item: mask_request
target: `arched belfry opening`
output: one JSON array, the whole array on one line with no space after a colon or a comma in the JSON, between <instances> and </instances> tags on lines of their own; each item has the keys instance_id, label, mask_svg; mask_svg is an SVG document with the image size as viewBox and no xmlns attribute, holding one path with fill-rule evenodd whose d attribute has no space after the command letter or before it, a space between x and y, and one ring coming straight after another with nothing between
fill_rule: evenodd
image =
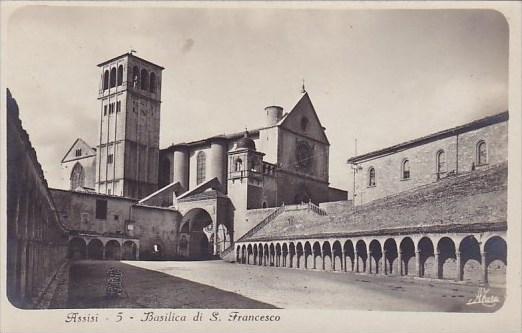
<instances>
[{"instance_id":1,"label":"arched belfry opening","mask_svg":"<svg viewBox=\"0 0 522 333\"><path fill-rule=\"evenodd\" d=\"M207 211L201 208L194 208L187 212L183 218L180 225L180 240L183 239L179 244L178 252L180 256L195 260L199 260L210 259L213 253L213 236L213 222L211 216Z\"/></svg>"}]
</instances>

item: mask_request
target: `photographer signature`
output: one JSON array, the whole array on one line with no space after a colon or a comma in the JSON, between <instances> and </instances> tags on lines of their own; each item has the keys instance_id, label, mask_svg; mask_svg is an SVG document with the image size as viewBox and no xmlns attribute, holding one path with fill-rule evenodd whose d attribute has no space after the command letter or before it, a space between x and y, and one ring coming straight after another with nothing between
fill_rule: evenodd
<instances>
[{"instance_id":1,"label":"photographer signature","mask_svg":"<svg viewBox=\"0 0 522 333\"><path fill-rule=\"evenodd\" d=\"M481 304L487 307L492 307L499 303L500 301L499 297L494 295L488 295L490 289L481 287L477 291L476 295L467 302L466 305L479 304Z\"/></svg>"}]
</instances>

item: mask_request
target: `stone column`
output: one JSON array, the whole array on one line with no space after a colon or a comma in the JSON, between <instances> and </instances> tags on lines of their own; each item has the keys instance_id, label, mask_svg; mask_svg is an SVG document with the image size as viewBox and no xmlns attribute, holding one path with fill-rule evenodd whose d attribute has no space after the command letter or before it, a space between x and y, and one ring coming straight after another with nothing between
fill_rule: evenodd
<instances>
[{"instance_id":1,"label":"stone column","mask_svg":"<svg viewBox=\"0 0 522 333\"><path fill-rule=\"evenodd\" d=\"M347 272L346 261L346 254L343 249L341 256L341 269L342 271Z\"/></svg>"},{"instance_id":2,"label":"stone column","mask_svg":"<svg viewBox=\"0 0 522 333\"><path fill-rule=\"evenodd\" d=\"M457 270L457 281L462 281L463 279L462 268L463 270L461 263L461 252L457 250L456 252Z\"/></svg>"},{"instance_id":3,"label":"stone column","mask_svg":"<svg viewBox=\"0 0 522 333\"><path fill-rule=\"evenodd\" d=\"M335 271L335 259L336 255L335 257L334 253L332 253L331 268L332 271Z\"/></svg>"},{"instance_id":4,"label":"stone column","mask_svg":"<svg viewBox=\"0 0 522 333\"><path fill-rule=\"evenodd\" d=\"M214 256L218 255L218 224L217 222L213 222L213 244L213 250L212 248L213 254ZM216 220L217 218L217 212L216 213ZM216 206L216 211L217 211L217 207ZM205 235L202 236L205 237Z\"/></svg>"},{"instance_id":5,"label":"stone column","mask_svg":"<svg viewBox=\"0 0 522 333\"><path fill-rule=\"evenodd\" d=\"M371 274L372 272L372 252L368 252L367 261L368 261L367 264L368 266L367 273Z\"/></svg>"},{"instance_id":6,"label":"stone column","mask_svg":"<svg viewBox=\"0 0 522 333\"><path fill-rule=\"evenodd\" d=\"M354 250L354 256L355 266L355 270L358 274L359 272L359 258L358 254L356 250Z\"/></svg>"},{"instance_id":7,"label":"stone column","mask_svg":"<svg viewBox=\"0 0 522 333\"><path fill-rule=\"evenodd\" d=\"M435 260L435 267L436 271L435 272L437 280L442 278L441 273L441 263L439 262L440 258L440 254L439 252L435 252L434 254Z\"/></svg>"},{"instance_id":8,"label":"stone column","mask_svg":"<svg viewBox=\"0 0 522 333\"><path fill-rule=\"evenodd\" d=\"M325 268L324 254L321 254L322 262L322 269L324 272Z\"/></svg>"},{"instance_id":9,"label":"stone column","mask_svg":"<svg viewBox=\"0 0 522 333\"><path fill-rule=\"evenodd\" d=\"M488 283L488 279L487 260L487 252L483 251L481 253L481 259L482 277L482 281L485 285L486 284Z\"/></svg>"},{"instance_id":10,"label":"stone column","mask_svg":"<svg viewBox=\"0 0 522 333\"><path fill-rule=\"evenodd\" d=\"M418 250L416 251L415 251L416 269L417 275L418 277L422 277L423 276L422 267L421 269L420 251Z\"/></svg>"},{"instance_id":11,"label":"stone column","mask_svg":"<svg viewBox=\"0 0 522 333\"><path fill-rule=\"evenodd\" d=\"M315 253L311 254L313 255L313 269L316 269L316 254Z\"/></svg>"},{"instance_id":12,"label":"stone column","mask_svg":"<svg viewBox=\"0 0 522 333\"><path fill-rule=\"evenodd\" d=\"M105 260L106 258L106 249L104 244L102 247L102 260Z\"/></svg>"},{"instance_id":13,"label":"stone column","mask_svg":"<svg viewBox=\"0 0 522 333\"><path fill-rule=\"evenodd\" d=\"M398 273L400 277L401 276L403 275L402 260L402 251L398 251L397 256L398 254L396 261L397 259Z\"/></svg>"},{"instance_id":14,"label":"stone column","mask_svg":"<svg viewBox=\"0 0 522 333\"><path fill-rule=\"evenodd\" d=\"M382 266L381 274L386 275L388 274L387 263L387 255L386 257L387 251L385 250L384 249L382 255L381 259L382 261L381 268Z\"/></svg>"}]
</instances>

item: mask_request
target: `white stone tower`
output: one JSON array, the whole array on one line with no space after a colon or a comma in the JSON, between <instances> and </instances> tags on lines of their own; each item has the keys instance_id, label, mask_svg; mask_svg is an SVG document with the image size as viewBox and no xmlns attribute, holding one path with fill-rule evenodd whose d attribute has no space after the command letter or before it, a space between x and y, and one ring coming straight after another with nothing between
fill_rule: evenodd
<instances>
[{"instance_id":1,"label":"white stone tower","mask_svg":"<svg viewBox=\"0 0 522 333\"><path fill-rule=\"evenodd\" d=\"M162 67L140 58L131 53L127 53L99 64L101 75L98 99L100 103L99 143L97 147L96 185L96 191L100 193L136 198L141 198L156 190L158 185L159 144L160 122L161 84Z\"/></svg>"}]
</instances>

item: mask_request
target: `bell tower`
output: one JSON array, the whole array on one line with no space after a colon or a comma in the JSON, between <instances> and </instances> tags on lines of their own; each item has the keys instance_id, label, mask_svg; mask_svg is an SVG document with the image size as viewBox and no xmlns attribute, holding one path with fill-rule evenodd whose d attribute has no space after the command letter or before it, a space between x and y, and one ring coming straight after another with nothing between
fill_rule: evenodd
<instances>
[{"instance_id":1,"label":"bell tower","mask_svg":"<svg viewBox=\"0 0 522 333\"><path fill-rule=\"evenodd\" d=\"M96 180L95 186L98 193L136 198L141 198L157 190L158 181L161 87L162 67L136 56L130 52L98 64L101 72L98 99L100 104L99 142L97 146Z\"/></svg>"}]
</instances>

